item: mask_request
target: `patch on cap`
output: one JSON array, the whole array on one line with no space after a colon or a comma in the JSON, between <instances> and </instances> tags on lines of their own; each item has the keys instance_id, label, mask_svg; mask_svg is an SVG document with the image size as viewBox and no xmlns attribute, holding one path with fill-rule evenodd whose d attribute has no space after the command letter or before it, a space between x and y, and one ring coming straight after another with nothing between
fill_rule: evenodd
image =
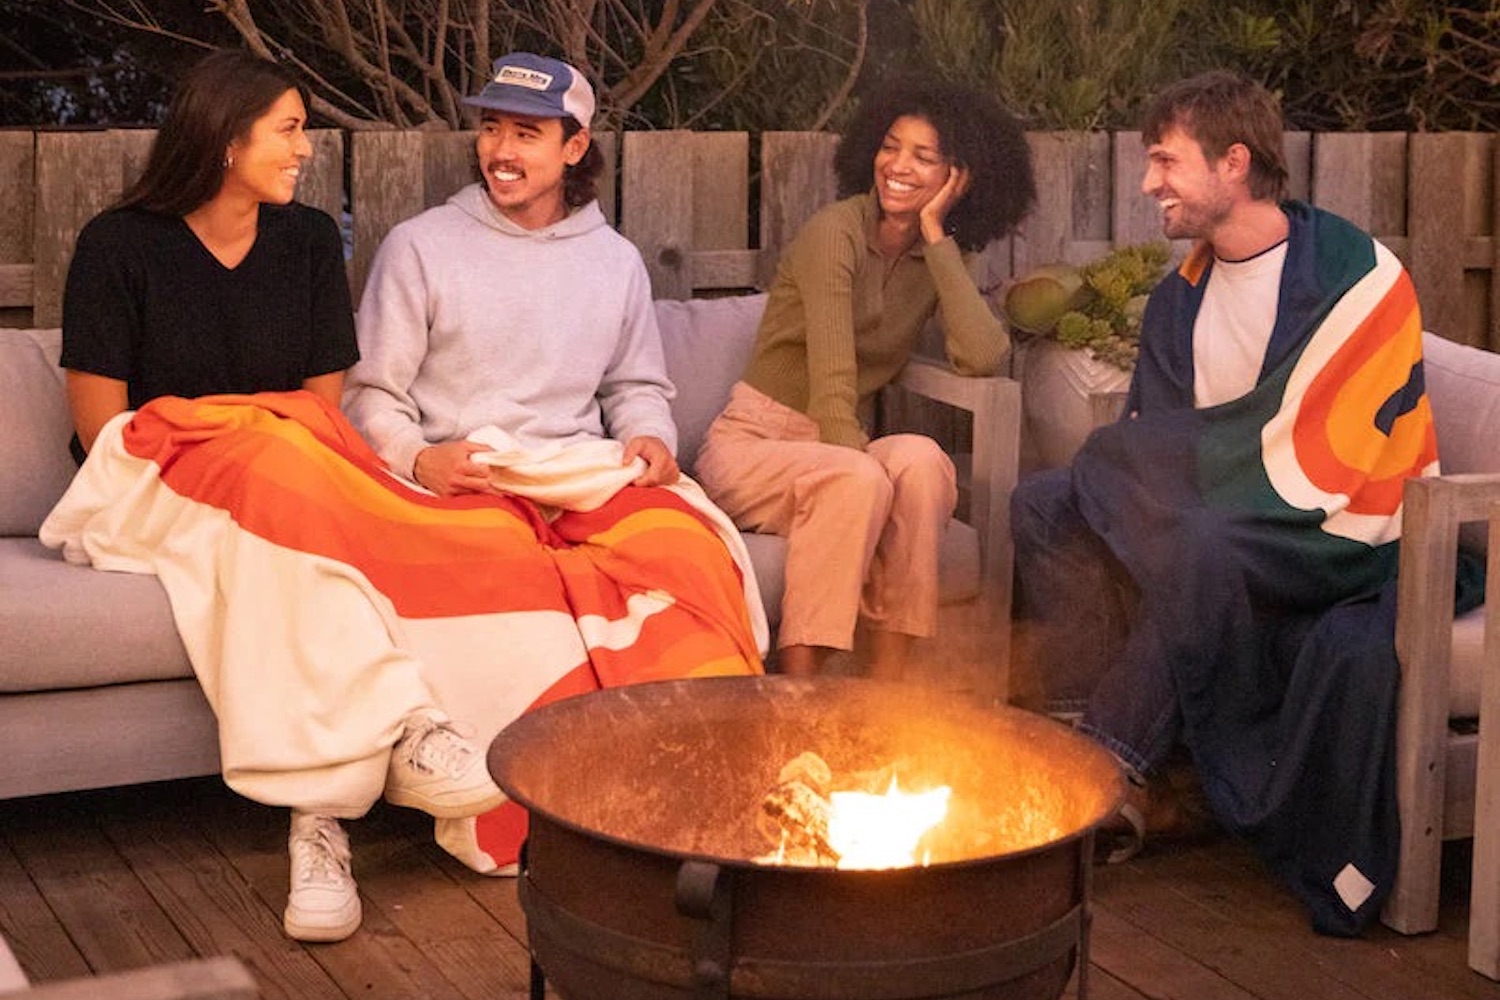
<instances>
[{"instance_id":1,"label":"patch on cap","mask_svg":"<svg viewBox=\"0 0 1500 1000\"><path fill-rule=\"evenodd\" d=\"M494 78L495 83L524 87L531 90L545 91L551 86L554 76L537 70L515 65L502 65Z\"/></svg>"}]
</instances>

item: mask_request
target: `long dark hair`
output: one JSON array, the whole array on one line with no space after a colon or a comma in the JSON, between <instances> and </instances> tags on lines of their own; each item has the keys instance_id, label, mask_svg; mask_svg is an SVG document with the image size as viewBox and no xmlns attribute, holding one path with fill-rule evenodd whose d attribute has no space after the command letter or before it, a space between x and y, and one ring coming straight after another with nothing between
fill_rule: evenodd
<instances>
[{"instance_id":1,"label":"long dark hair","mask_svg":"<svg viewBox=\"0 0 1500 1000\"><path fill-rule=\"evenodd\" d=\"M891 125L903 115L924 118L937 132L943 156L971 170L970 188L948 214L947 226L962 250L974 251L1012 231L1035 202L1035 185L1029 149L1021 124L989 92L932 77L902 76L889 80L863 101L844 132L834 158L841 198L871 190L874 158Z\"/></svg>"},{"instance_id":2,"label":"long dark hair","mask_svg":"<svg viewBox=\"0 0 1500 1000\"><path fill-rule=\"evenodd\" d=\"M308 93L296 76L283 66L244 51L224 49L213 52L196 63L181 81L153 144L143 174L123 195L118 207L132 206L183 217L214 197L223 182L226 149L233 140L247 137L254 122L291 88L299 91L305 105L310 103Z\"/></svg>"}]
</instances>

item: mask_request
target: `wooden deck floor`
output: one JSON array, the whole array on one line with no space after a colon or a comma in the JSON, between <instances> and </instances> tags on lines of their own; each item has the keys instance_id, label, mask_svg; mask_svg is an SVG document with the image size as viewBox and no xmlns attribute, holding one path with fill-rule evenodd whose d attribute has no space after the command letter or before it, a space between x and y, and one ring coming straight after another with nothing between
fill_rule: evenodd
<instances>
[{"instance_id":1,"label":"wooden deck floor","mask_svg":"<svg viewBox=\"0 0 1500 1000\"><path fill-rule=\"evenodd\" d=\"M0 930L34 984L202 956L234 955L251 969L266 1000L444 998L519 1000L528 996L529 961L514 880L479 877L434 845L430 818L382 804L349 828L365 914L362 929L344 943L306 946L286 939L280 926L287 889L286 812L243 801L215 778L0 802ZM1468 853L1462 841L1447 848L1441 927L1433 934L1406 939L1379 925L1357 940L1330 939L1313 934L1303 910L1239 842L1222 835L1194 845L1154 845L1129 864L1095 868L1091 1000L1500 1000L1500 985L1469 971L1466 960ZM938 688L972 692L979 672L991 668L993 637L963 605L945 609L940 639L919 643L917 671ZM849 672L846 661L832 664L832 672Z\"/></svg>"},{"instance_id":2,"label":"wooden deck floor","mask_svg":"<svg viewBox=\"0 0 1500 1000\"><path fill-rule=\"evenodd\" d=\"M526 996L528 963L514 881L474 875L450 859L431 840L431 822L419 814L382 805L350 828L365 913L363 928L342 944L304 946L283 937L279 919L286 892L285 813L241 800L214 778L0 803L0 928L32 982L47 982L198 956L229 954L247 963L266 998L518 998ZM1223 836L1192 846L1158 846L1126 865L1096 868L1091 995L1096 1000L1497 1000L1500 986L1469 971L1465 961L1466 906L1461 844L1451 851L1441 930L1432 935L1403 939L1380 926L1358 941L1315 936L1300 907L1275 884L1242 846Z\"/></svg>"}]
</instances>

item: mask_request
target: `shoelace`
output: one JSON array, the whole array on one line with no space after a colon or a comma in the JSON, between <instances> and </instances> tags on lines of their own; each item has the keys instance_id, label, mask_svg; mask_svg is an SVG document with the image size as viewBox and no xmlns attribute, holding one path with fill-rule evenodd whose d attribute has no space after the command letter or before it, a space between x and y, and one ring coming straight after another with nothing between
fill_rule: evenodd
<instances>
[{"instance_id":1,"label":"shoelace","mask_svg":"<svg viewBox=\"0 0 1500 1000\"><path fill-rule=\"evenodd\" d=\"M347 845L339 834L335 820L320 816L313 831L300 832L293 838L294 844L293 854L298 864L298 881L302 883L340 884L352 876L350 866L352 855ZM302 850L296 850L295 846L300 846Z\"/></svg>"},{"instance_id":2,"label":"shoelace","mask_svg":"<svg viewBox=\"0 0 1500 1000\"><path fill-rule=\"evenodd\" d=\"M451 724L438 722L426 717L408 724L407 738L403 740L405 760L413 767L426 773L442 773L456 776L467 769L474 751Z\"/></svg>"}]
</instances>

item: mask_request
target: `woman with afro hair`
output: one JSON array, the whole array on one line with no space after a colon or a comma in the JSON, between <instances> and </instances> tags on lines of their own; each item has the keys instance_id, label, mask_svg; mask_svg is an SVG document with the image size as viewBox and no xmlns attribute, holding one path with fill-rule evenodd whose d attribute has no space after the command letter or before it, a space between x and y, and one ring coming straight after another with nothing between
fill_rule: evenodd
<instances>
[{"instance_id":1,"label":"woman with afro hair","mask_svg":"<svg viewBox=\"0 0 1500 1000\"><path fill-rule=\"evenodd\" d=\"M936 631L939 543L957 500L953 463L933 440L906 433L871 439L860 419L875 395L905 365L929 319L939 317L950 364L963 375L991 375L1009 355L1010 339L969 276L965 256L1010 233L1035 201L1034 179L1023 129L991 95L943 80L905 78L889 82L863 102L842 137L835 160L841 199L814 214L781 258L749 366L706 436L694 468L706 491L742 528L784 536L788 543L776 662L787 675L815 675L831 650L852 650L858 621L868 628L871 676L900 680L911 640Z\"/></svg>"}]
</instances>

